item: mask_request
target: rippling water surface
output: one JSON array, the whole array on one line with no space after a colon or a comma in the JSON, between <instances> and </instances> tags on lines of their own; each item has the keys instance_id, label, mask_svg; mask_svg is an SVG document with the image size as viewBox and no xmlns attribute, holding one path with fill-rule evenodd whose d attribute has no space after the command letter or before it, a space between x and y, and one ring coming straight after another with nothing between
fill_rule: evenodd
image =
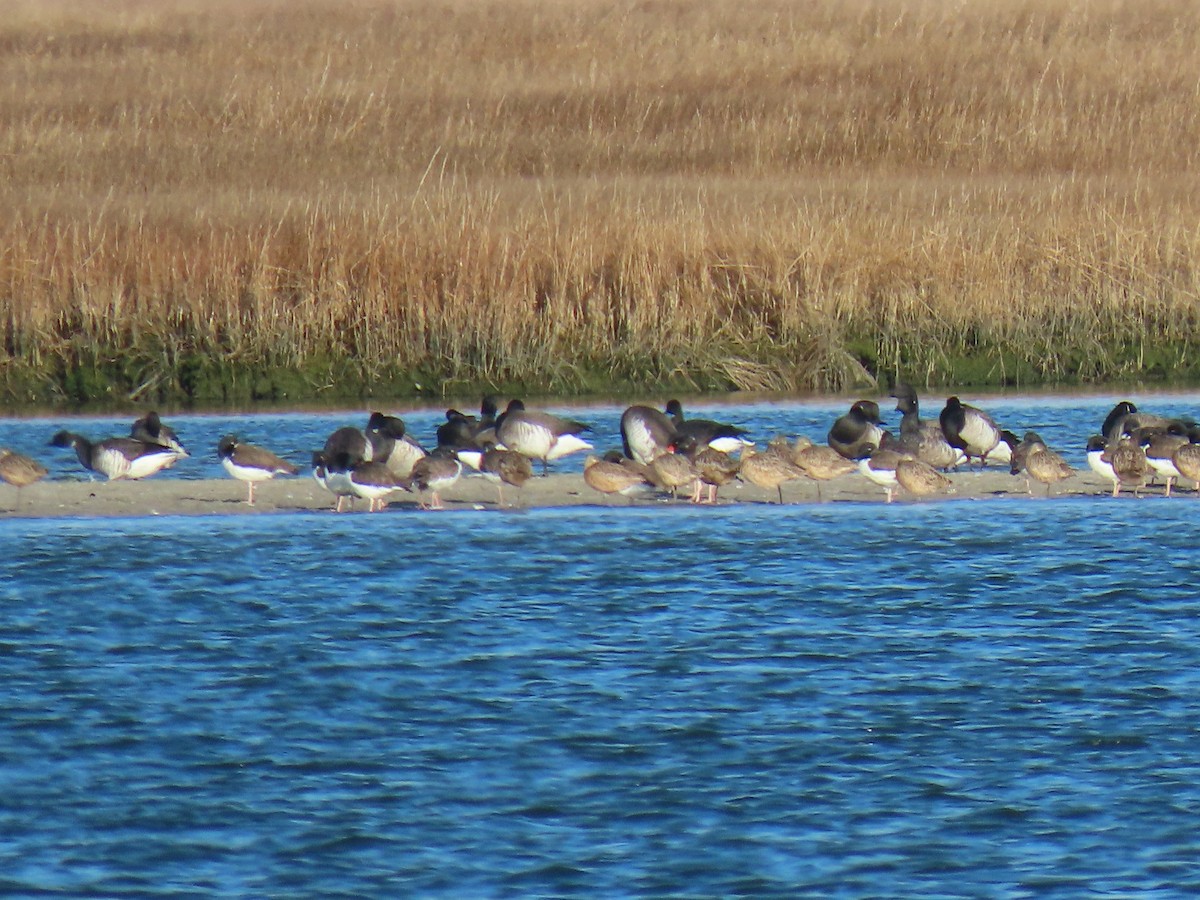
<instances>
[{"instance_id":1,"label":"rippling water surface","mask_svg":"<svg viewBox=\"0 0 1200 900\"><path fill-rule=\"evenodd\" d=\"M1200 891L1200 608L1195 534L1200 505L1189 497L1168 501L1073 500L636 509L598 507L417 516L302 514L227 517L0 521L0 778L0 891L9 894L456 897L741 896L1177 896Z\"/></svg>"}]
</instances>

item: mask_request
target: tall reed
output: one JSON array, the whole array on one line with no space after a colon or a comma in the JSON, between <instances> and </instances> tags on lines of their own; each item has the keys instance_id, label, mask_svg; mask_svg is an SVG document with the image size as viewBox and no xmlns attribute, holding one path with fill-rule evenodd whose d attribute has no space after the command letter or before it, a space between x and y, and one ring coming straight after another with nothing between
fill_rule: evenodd
<instances>
[{"instance_id":1,"label":"tall reed","mask_svg":"<svg viewBox=\"0 0 1200 900\"><path fill-rule=\"evenodd\" d=\"M1017 383L1054 380L1200 376L1196 347L1200 204L1195 166L1200 139L1200 9L1182 0L1139 3L1029 0L967 5L946 0L550 2L546 0L306 0L120 0L97 7L55 0L10 4L0 22L0 202L0 394L13 400L127 395L211 401L251 396L304 398L350 390L446 392L486 384L572 392L659 384L786 390L841 390L889 373L931 382Z\"/></svg>"}]
</instances>

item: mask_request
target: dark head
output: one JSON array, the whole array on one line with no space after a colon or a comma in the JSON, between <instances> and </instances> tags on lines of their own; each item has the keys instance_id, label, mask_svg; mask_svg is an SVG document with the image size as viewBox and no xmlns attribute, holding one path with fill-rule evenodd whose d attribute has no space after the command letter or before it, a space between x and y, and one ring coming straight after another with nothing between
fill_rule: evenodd
<instances>
[{"instance_id":1,"label":"dark head","mask_svg":"<svg viewBox=\"0 0 1200 900\"><path fill-rule=\"evenodd\" d=\"M240 442L237 436L231 434L227 434L220 439L217 446L217 454L219 458L224 459L229 458L234 452Z\"/></svg>"},{"instance_id":2,"label":"dark head","mask_svg":"<svg viewBox=\"0 0 1200 900\"><path fill-rule=\"evenodd\" d=\"M852 405L851 410L851 414L860 417L873 424L883 424L878 403L870 400L859 400Z\"/></svg>"},{"instance_id":3,"label":"dark head","mask_svg":"<svg viewBox=\"0 0 1200 900\"><path fill-rule=\"evenodd\" d=\"M1103 435L1091 435L1087 441L1086 450L1088 453L1100 451L1104 451L1107 446L1107 441Z\"/></svg>"},{"instance_id":4,"label":"dark head","mask_svg":"<svg viewBox=\"0 0 1200 900\"><path fill-rule=\"evenodd\" d=\"M514 412L525 411L527 406L519 399L511 399L506 408L506 414L510 414Z\"/></svg>"},{"instance_id":5,"label":"dark head","mask_svg":"<svg viewBox=\"0 0 1200 900\"><path fill-rule=\"evenodd\" d=\"M162 424L158 412L151 410L139 421L147 434L157 439L162 434Z\"/></svg>"},{"instance_id":6,"label":"dark head","mask_svg":"<svg viewBox=\"0 0 1200 900\"><path fill-rule=\"evenodd\" d=\"M1119 426L1123 426L1124 418L1138 411L1136 406L1130 401L1120 401L1113 408L1106 417L1100 431L1109 439L1121 436L1112 432Z\"/></svg>"},{"instance_id":7,"label":"dark head","mask_svg":"<svg viewBox=\"0 0 1200 900\"><path fill-rule=\"evenodd\" d=\"M898 382L890 393L890 396L896 398L897 402L895 407L896 411L906 414L919 411L919 404L916 392L911 386L904 382Z\"/></svg>"},{"instance_id":8,"label":"dark head","mask_svg":"<svg viewBox=\"0 0 1200 900\"><path fill-rule=\"evenodd\" d=\"M665 409L666 414L674 418L683 419L683 409L681 403L678 399L672 399L667 402Z\"/></svg>"},{"instance_id":9,"label":"dark head","mask_svg":"<svg viewBox=\"0 0 1200 900\"><path fill-rule=\"evenodd\" d=\"M367 432L377 434L397 440L403 438L406 430L405 424L401 418L387 415L377 411L370 415L367 425Z\"/></svg>"},{"instance_id":10,"label":"dark head","mask_svg":"<svg viewBox=\"0 0 1200 900\"><path fill-rule=\"evenodd\" d=\"M869 459L879 448L875 443L867 442L860 447L856 456L855 459L860 461L862 460Z\"/></svg>"},{"instance_id":11,"label":"dark head","mask_svg":"<svg viewBox=\"0 0 1200 900\"><path fill-rule=\"evenodd\" d=\"M63 448L74 447L78 440L77 436L65 430L59 430L52 438L48 445Z\"/></svg>"}]
</instances>

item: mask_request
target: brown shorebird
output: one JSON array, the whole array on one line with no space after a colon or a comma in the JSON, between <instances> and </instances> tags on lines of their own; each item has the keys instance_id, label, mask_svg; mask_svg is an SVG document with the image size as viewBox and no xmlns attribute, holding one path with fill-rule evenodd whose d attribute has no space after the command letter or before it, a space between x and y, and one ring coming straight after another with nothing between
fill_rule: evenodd
<instances>
[{"instance_id":1,"label":"brown shorebird","mask_svg":"<svg viewBox=\"0 0 1200 900\"><path fill-rule=\"evenodd\" d=\"M923 497L952 492L952 482L948 477L929 464L913 456L903 456L895 465L895 478L898 485L906 491L918 497Z\"/></svg>"},{"instance_id":2,"label":"brown shorebird","mask_svg":"<svg viewBox=\"0 0 1200 900\"><path fill-rule=\"evenodd\" d=\"M818 500L822 502L821 483L855 472L858 468L857 463L844 457L831 447L813 444L810 439L798 442L792 453L792 460L804 473L807 477L816 483Z\"/></svg>"},{"instance_id":3,"label":"brown shorebird","mask_svg":"<svg viewBox=\"0 0 1200 900\"><path fill-rule=\"evenodd\" d=\"M783 504L782 485L805 477L803 470L784 454L770 450L758 453L752 445L743 450L739 475L741 479L761 488L776 489L779 503Z\"/></svg>"},{"instance_id":4,"label":"brown shorebird","mask_svg":"<svg viewBox=\"0 0 1200 900\"><path fill-rule=\"evenodd\" d=\"M490 445L483 453L480 459L479 471L482 476L496 485L498 492L498 505L504 506L503 489L504 484L520 489L533 475L532 465L529 459L516 451L501 449Z\"/></svg>"},{"instance_id":5,"label":"brown shorebird","mask_svg":"<svg viewBox=\"0 0 1200 900\"><path fill-rule=\"evenodd\" d=\"M19 509L21 489L42 479L49 472L44 466L28 456L0 447L0 480L15 487L17 495L15 509Z\"/></svg>"},{"instance_id":6,"label":"brown shorebird","mask_svg":"<svg viewBox=\"0 0 1200 900\"><path fill-rule=\"evenodd\" d=\"M1058 453L1049 448L1036 432L1029 431L1013 451L1010 467L1010 472L1015 475L1024 470L1029 478L1045 485L1047 498L1051 495L1053 485L1074 475L1076 471ZM1028 489L1031 496L1033 492L1031 482L1027 480Z\"/></svg>"},{"instance_id":7,"label":"brown shorebird","mask_svg":"<svg viewBox=\"0 0 1200 900\"><path fill-rule=\"evenodd\" d=\"M728 453L711 446L706 446L688 455L697 476L692 500L696 503L706 502L710 504L715 503L718 490L735 479L740 469L740 460ZM708 488L707 501L701 500L704 486Z\"/></svg>"},{"instance_id":8,"label":"brown shorebird","mask_svg":"<svg viewBox=\"0 0 1200 900\"><path fill-rule=\"evenodd\" d=\"M1112 495L1116 497L1122 487L1133 489L1135 497L1140 497L1140 491L1150 476L1151 469L1141 446L1128 437L1122 437L1114 447L1110 447L1105 453L1116 477Z\"/></svg>"},{"instance_id":9,"label":"brown shorebird","mask_svg":"<svg viewBox=\"0 0 1200 900\"><path fill-rule=\"evenodd\" d=\"M1194 496L1200 497L1200 443L1189 442L1176 449L1173 457L1175 465L1181 476L1192 481L1195 486Z\"/></svg>"},{"instance_id":10,"label":"brown shorebird","mask_svg":"<svg viewBox=\"0 0 1200 900\"><path fill-rule=\"evenodd\" d=\"M697 480L697 471L687 457L675 452L667 452L660 455L650 462L647 469L650 478L660 489L670 491L673 497L677 496L678 489L682 487L691 487Z\"/></svg>"},{"instance_id":11,"label":"brown shorebird","mask_svg":"<svg viewBox=\"0 0 1200 900\"><path fill-rule=\"evenodd\" d=\"M631 460L601 459L589 454L585 461L583 476L586 484L594 490L606 495L619 494L630 498L632 503L633 496L651 491L654 487L644 466Z\"/></svg>"}]
</instances>

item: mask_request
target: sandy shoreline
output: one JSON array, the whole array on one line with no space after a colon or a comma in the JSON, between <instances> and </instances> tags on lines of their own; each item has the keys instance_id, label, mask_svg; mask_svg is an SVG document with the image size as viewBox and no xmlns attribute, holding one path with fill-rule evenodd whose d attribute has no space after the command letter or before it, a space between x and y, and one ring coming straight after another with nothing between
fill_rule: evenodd
<instances>
[{"instance_id":1,"label":"sandy shoreline","mask_svg":"<svg viewBox=\"0 0 1200 900\"><path fill-rule=\"evenodd\" d=\"M40 518L175 515L240 515L332 510L333 496L304 475L292 478L280 478L257 486L255 507L246 505L246 484L232 479L179 480L150 478L140 481L43 481L22 489L19 496L13 487L0 484L0 518ZM569 506L652 507L684 501L650 495L632 502L623 496L604 496L587 486L578 472L534 478L520 490L505 488L505 508L565 507ZM1002 469L951 473L955 492L944 497L916 500L898 492L897 502L943 502L966 499L1029 498L1024 477L1013 477ZM443 494L446 509L498 509L496 488L481 478L468 476ZM855 473L820 485L823 502L884 502L884 490ZM717 505L776 502L776 492L737 482L720 489ZM1082 471L1054 488L1053 497L1107 494L1111 488L1090 471ZM783 486L784 503L818 503L816 483L802 480ZM383 514L419 511L416 495L396 493ZM1034 484L1034 498L1045 498L1045 486ZM366 514L366 501L356 501L355 513ZM1161 494L1161 487L1151 487L1144 493Z\"/></svg>"}]
</instances>

